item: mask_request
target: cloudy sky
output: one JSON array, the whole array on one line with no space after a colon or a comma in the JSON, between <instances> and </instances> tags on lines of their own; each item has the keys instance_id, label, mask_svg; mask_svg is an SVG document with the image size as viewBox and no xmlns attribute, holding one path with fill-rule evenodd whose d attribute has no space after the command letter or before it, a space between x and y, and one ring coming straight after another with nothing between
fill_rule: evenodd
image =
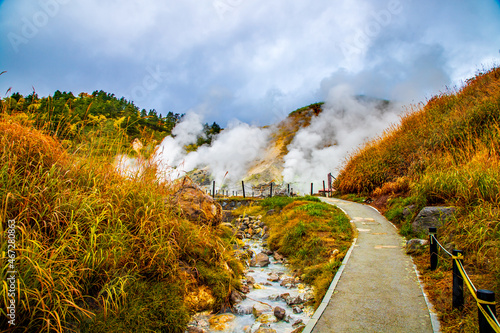
<instances>
[{"instance_id":1,"label":"cloudy sky","mask_svg":"<svg viewBox=\"0 0 500 333\"><path fill-rule=\"evenodd\" d=\"M325 99L331 89L340 84L349 84L356 93L397 100L407 103L417 103L461 82L482 69L498 65L500 58L500 2L491 0L316 0L312 2L303 0L142 0L0 0L0 71L7 71L0 79L0 93L2 97L9 88L29 95L34 87L39 96L47 96L55 91L90 92L101 89L132 100L141 108L154 109L161 113L197 111L209 122L216 121L224 125L233 118L259 125L271 124L297 108Z\"/></svg>"}]
</instances>

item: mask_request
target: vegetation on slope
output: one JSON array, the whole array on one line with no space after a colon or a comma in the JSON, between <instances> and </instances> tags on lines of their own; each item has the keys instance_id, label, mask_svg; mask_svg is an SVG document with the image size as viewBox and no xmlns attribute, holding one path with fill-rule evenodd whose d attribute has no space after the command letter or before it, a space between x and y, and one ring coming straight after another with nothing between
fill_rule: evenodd
<instances>
[{"instance_id":1,"label":"vegetation on slope","mask_svg":"<svg viewBox=\"0 0 500 333\"><path fill-rule=\"evenodd\" d=\"M0 226L1 262L0 325L3 329L8 327L6 312L9 301L7 279L10 275L7 257L8 245L6 231L9 219L15 223L17 256L15 260L16 280L16 325L6 331L104 332L144 331L167 332L182 332L192 311L202 308L218 310L227 304L229 292L238 285L242 266L231 254L232 235L229 230L195 223L184 219L178 207L170 203L173 192L171 184L156 180L156 169L152 165L137 178L126 178L118 174L108 162L118 153L125 153L129 147L127 129L118 126L111 132L98 125L81 127L82 134L66 145L60 143L61 129L71 129L60 116L58 124L50 122L51 114L45 123L38 120L39 114L10 109L4 100L0 116Z\"/></svg>"},{"instance_id":2,"label":"vegetation on slope","mask_svg":"<svg viewBox=\"0 0 500 333\"><path fill-rule=\"evenodd\" d=\"M498 294L500 290L500 168L500 68L493 68L470 79L465 86L458 91L434 97L426 105L403 116L400 124L391 128L379 138L371 142L353 154L336 181L335 186L342 193L355 193L387 199L386 215L395 222L399 223L403 234L412 237L410 223L418 210L405 218L402 213L404 207L414 203L418 209L428 205L452 205L459 208L455 218L438 230L441 241L450 248L463 249L466 254L466 269L471 274L473 282L480 288L493 290ZM449 279L449 259L442 259L440 268L434 272L427 271L427 253L417 259L433 301L441 315L444 331L455 332L469 332L477 330L476 306L469 298L464 312L451 312L451 283Z\"/></svg>"},{"instance_id":3,"label":"vegetation on slope","mask_svg":"<svg viewBox=\"0 0 500 333\"><path fill-rule=\"evenodd\" d=\"M315 298L315 309L319 306L331 283L352 241L353 233L349 220L340 210L333 206L320 202L318 198L309 196L300 198L284 197L276 197L268 198L249 207L244 207L237 210L235 214L244 213L252 215L259 214L264 215L263 220L269 227L270 236L267 243L270 249L287 257L293 270L307 283L314 286ZM269 215L265 213L273 209L276 213Z\"/></svg>"}]
</instances>

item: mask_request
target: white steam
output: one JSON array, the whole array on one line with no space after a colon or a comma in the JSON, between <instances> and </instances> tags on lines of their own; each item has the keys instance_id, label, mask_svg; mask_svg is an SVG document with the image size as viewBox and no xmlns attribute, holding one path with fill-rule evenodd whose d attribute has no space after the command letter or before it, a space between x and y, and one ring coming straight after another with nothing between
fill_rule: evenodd
<instances>
[{"instance_id":1,"label":"white steam","mask_svg":"<svg viewBox=\"0 0 500 333\"><path fill-rule=\"evenodd\" d=\"M264 129L236 121L231 122L220 134L213 138L212 144L199 147L196 151L186 153L185 146L195 142L199 136L203 134L203 126L201 117L194 113L188 113L173 131L174 137L166 137L160 145L154 158L159 168L160 177L172 180L178 178L195 169L207 167L217 184L225 182L236 182L243 179L252 163L260 156L268 143L269 131Z\"/></svg>"},{"instance_id":2,"label":"white steam","mask_svg":"<svg viewBox=\"0 0 500 333\"><path fill-rule=\"evenodd\" d=\"M401 108L393 106L385 109L376 106L380 101L370 101L354 97L354 92L349 85L337 85L330 90L327 101L323 106L323 112L312 119L310 126L301 129L288 147L289 152L284 158L284 166L283 177L285 183L292 183L302 194L310 191L310 184L314 182L315 192L323 186L321 181L326 181L328 173L336 175L345 161L348 154L369 139L381 134L390 124L398 121Z\"/></svg>"}]
</instances>

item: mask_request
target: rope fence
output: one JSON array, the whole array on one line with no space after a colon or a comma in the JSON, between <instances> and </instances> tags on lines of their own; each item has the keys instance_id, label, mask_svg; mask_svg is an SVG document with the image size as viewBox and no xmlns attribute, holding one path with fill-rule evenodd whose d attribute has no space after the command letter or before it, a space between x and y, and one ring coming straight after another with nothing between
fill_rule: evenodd
<instances>
[{"instance_id":1,"label":"rope fence","mask_svg":"<svg viewBox=\"0 0 500 333\"><path fill-rule=\"evenodd\" d=\"M453 308L463 308L464 300L463 286L464 282L478 305L478 317L480 333L500 333L500 324L496 317L496 309L495 294L493 291L476 288L464 268L463 263L464 258L463 251L454 249L451 253L442 246L436 238L437 228L429 228L430 260L430 269L435 271L438 261L438 250L441 249L446 254L452 258L453 262Z\"/></svg>"}]
</instances>

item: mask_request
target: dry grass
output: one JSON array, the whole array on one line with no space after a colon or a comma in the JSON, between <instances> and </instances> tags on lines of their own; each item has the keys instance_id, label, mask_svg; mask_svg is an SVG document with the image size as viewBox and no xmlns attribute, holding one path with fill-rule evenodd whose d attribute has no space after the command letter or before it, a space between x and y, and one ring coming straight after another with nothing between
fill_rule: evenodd
<instances>
[{"instance_id":1,"label":"dry grass","mask_svg":"<svg viewBox=\"0 0 500 333\"><path fill-rule=\"evenodd\" d=\"M157 180L155 169L151 166L140 176L126 178L118 174L107 161L113 158L104 154L105 144L112 144L114 138L100 141L96 152L86 149L85 155L69 154L57 140L32 127L20 114L12 116L3 114L0 119L0 189L2 226L6 226L8 220L16 220L17 244L18 297L16 301L16 331L59 332L79 331L86 332L156 331L181 332L189 319L190 308L184 301L184 297L200 286L209 289L214 297L211 307L216 311L226 304L231 289L237 286L242 267L231 255L231 236L226 230L198 225L182 218L177 207L169 205L165 199L173 194L171 184ZM3 283L1 289L0 326L7 327L5 309L8 302L7 284ZM7 244L4 233L1 229L2 264L6 261ZM0 281L6 281L8 268L3 264L0 273Z\"/></svg>"},{"instance_id":2,"label":"dry grass","mask_svg":"<svg viewBox=\"0 0 500 333\"><path fill-rule=\"evenodd\" d=\"M409 222L415 214L403 219L402 211L405 205L414 204L419 208L428 205L453 205L459 208L455 219L438 231L445 243L466 252L468 270L479 288L490 288L498 294L500 290L500 263L499 259L500 241L500 140L500 68L493 68L470 79L462 89L434 97L423 107L414 109L403 116L400 123L353 154L339 176L335 186L342 192L378 196L392 196L388 203L387 216L401 225L401 232L409 237L413 236ZM440 314L445 332L469 332L477 330L476 307L469 304L460 314L451 310L445 302L450 302L447 271L427 272L421 264L430 294Z\"/></svg>"}]
</instances>

